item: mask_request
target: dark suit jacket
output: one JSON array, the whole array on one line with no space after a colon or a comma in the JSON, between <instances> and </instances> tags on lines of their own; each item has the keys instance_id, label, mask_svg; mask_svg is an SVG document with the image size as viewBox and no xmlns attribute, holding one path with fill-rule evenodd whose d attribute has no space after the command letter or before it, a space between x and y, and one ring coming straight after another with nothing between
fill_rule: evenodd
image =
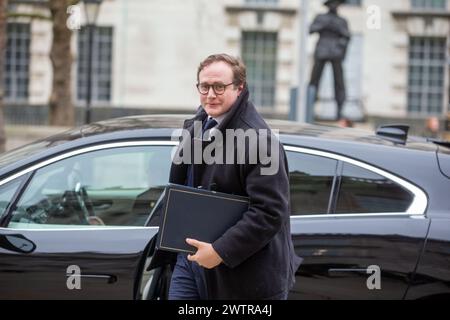
<instances>
[{"instance_id":1,"label":"dark suit jacket","mask_svg":"<svg viewBox=\"0 0 450 320\"><path fill-rule=\"evenodd\" d=\"M295 255L290 232L289 183L287 162L284 150L277 139L269 136L268 140L274 140L279 151L279 170L273 175L261 175L260 168L265 167L261 163L251 164L248 156L250 151L255 145L245 144L245 164L230 164L194 165L194 186L201 186L221 192L250 197L250 207L241 220L212 244L214 248L225 262L214 269L204 271L207 282L209 298L214 299L268 299L290 289L295 281L295 273L302 260ZM224 158L227 153L225 129L270 129L258 113L252 103L248 101L249 94L246 87L224 120L217 128L224 133ZM185 185L187 168L186 164L176 165L172 164L170 182ZM194 120L202 121L208 116L200 106L195 117L185 121L184 128L192 133ZM234 142L233 147L237 158L237 146ZM187 207L186 214L190 213ZM179 151L183 144L182 140Z\"/></svg>"}]
</instances>

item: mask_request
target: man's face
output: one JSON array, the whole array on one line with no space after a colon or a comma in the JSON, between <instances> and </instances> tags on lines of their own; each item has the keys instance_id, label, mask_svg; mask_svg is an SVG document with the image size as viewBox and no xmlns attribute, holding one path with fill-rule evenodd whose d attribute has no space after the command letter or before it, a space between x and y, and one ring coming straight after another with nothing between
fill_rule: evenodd
<instances>
[{"instance_id":1,"label":"man's face","mask_svg":"<svg viewBox=\"0 0 450 320\"><path fill-rule=\"evenodd\" d=\"M207 94L200 94L201 104L208 115L212 117L217 117L229 111L231 107L243 89L243 85L238 86L236 89L234 85L228 85L233 82L233 72L231 67L226 62L218 61L220 62L215 62L205 67L199 74L199 84L205 84L210 85L219 84L226 85L225 90L222 94L216 94L211 86Z\"/></svg>"}]
</instances>

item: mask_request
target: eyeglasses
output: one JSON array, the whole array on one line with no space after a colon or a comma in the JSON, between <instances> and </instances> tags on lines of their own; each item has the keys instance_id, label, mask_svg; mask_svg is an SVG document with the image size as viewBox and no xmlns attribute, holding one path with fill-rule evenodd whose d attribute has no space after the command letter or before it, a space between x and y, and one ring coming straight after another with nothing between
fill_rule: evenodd
<instances>
[{"instance_id":1,"label":"eyeglasses","mask_svg":"<svg viewBox=\"0 0 450 320\"><path fill-rule=\"evenodd\" d=\"M227 87L235 83L233 82L228 84L219 83L215 83L211 85L210 85L206 83L200 83L196 85L198 90L200 94L204 95L208 94L211 87L212 87L214 92L217 95L223 95Z\"/></svg>"}]
</instances>

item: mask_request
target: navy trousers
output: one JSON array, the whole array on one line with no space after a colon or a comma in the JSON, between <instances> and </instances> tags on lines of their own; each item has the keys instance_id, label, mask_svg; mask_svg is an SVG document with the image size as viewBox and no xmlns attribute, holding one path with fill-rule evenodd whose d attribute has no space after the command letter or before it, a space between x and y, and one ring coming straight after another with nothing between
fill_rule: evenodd
<instances>
[{"instance_id":1,"label":"navy trousers","mask_svg":"<svg viewBox=\"0 0 450 320\"><path fill-rule=\"evenodd\" d=\"M174 269L169 290L169 300L204 300L208 299L207 293L207 289L205 280L203 270L197 263L187 260L187 255L179 253L177 257L177 262Z\"/></svg>"}]
</instances>

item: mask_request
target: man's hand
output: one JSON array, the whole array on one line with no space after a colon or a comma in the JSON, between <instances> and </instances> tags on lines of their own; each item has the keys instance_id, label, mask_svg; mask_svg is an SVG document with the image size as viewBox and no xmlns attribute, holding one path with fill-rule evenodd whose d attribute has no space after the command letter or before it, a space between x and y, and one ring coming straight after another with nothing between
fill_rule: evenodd
<instances>
[{"instance_id":1,"label":"man's hand","mask_svg":"<svg viewBox=\"0 0 450 320\"><path fill-rule=\"evenodd\" d=\"M214 249L210 243L203 242L193 239L185 239L188 244L197 248L197 252L193 255L188 255L188 260L198 263L201 266L207 269L211 269L217 266L224 261L221 258Z\"/></svg>"}]
</instances>

